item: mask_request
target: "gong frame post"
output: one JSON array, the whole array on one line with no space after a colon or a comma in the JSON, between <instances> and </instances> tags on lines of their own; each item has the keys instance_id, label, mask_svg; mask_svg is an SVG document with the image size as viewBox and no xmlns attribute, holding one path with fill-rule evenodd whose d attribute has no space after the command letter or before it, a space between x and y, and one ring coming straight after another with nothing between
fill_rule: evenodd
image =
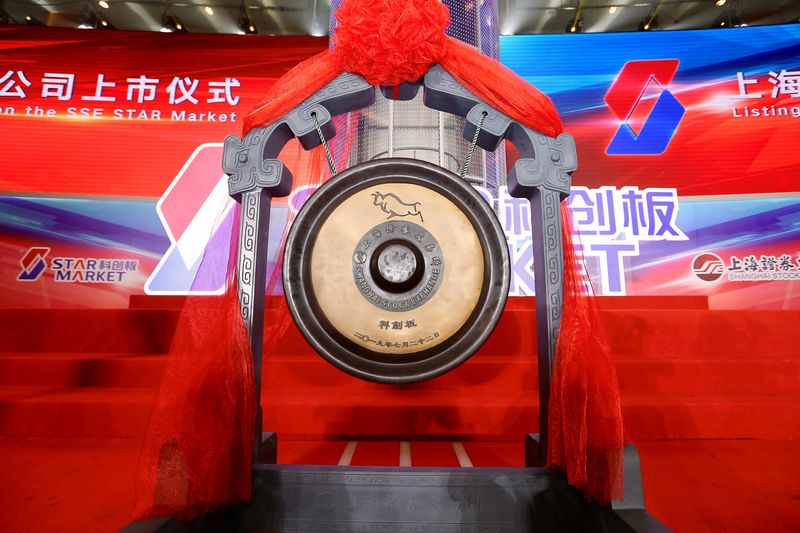
<instances>
[{"instance_id":1,"label":"gong frame post","mask_svg":"<svg viewBox=\"0 0 800 533\"><path fill-rule=\"evenodd\" d=\"M548 442L549 404L552 372L562 316L564 264L562 222L560 203L570 195L571 173L577 169L577 160L574 139L566 133L554 138L537 133L516 123L509 131L509 139L518 149L523 157L516 162L507 179L510 194L515 197L527 198L531 205L531 227L533 240L534 274L536 302L538 364L540 399L539 412L540 437L539 450L542 464L546 464Z\"/></svg>"},{"instance_id":2,"label":"gong frame post","mask_svg":"<svg viewBox=\"0 0 800 533\"><path fill-rule=\"evenodd\" d=\"M531 227L534 256L539 395L539 451L541 464L546 464L548 415L551 378L562 312L564 263L562 243L560 202L570 194L571 174L578 168L574 139L568 134L562 134L555 138L536 132L490 107L470 92L438 64L430 69L424 79L424 102L428 107L465 117L464 137L469 140L477 134L477 145L487 150L494 150L504 139L508 139L520 152L521 157L507 177L508 190L512 196L527 199L531 205Z\"/></svg>"},{"instance_id":3,"label":"gong frame post","mask_svg":"<svg viewBox=\"0 0 800 533\"><path fill-rule=\"evenodd\" d=\"M241 313L248 335L253 357L257 410L252 463L258 464L263 444L261 423L262 415L260 406L268 242L271 198L288 196L292 187L292 174L277 157L290 138L297 138L303 147L310 150L336 134L332 116L369 106L375 100L375 89L359 76L345 72L277 121L267 126L251 129L244 138L232 134L225 139L222 164L224 172L229 176L228 185L229 195L241 204L237 265L237 290Z\"/></svg>"}]
</instances>

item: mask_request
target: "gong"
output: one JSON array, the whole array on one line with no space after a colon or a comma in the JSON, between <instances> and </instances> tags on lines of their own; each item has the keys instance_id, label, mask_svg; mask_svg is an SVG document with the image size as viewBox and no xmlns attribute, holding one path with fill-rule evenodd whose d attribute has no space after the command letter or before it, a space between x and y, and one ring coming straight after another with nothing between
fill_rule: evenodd
<instances>
[{"instance_id":1,"label":"gong","mask_svg":"<svg viewBox=\"0 0 800 533\"><path fill-rule=\"evenodd\" d=\"M289 309L303 336L322 357L346 372L363 379L386 383L408 383L429 379L449 371L469 358L486 340L502 314L509 286L509 260L505 235L492 209L474 188L446 169L418 160L393 158L376 160L349 168L322 185L307 201L298 214L287 237L283 268L284 289Z\"/></svg>"}]
</instances>

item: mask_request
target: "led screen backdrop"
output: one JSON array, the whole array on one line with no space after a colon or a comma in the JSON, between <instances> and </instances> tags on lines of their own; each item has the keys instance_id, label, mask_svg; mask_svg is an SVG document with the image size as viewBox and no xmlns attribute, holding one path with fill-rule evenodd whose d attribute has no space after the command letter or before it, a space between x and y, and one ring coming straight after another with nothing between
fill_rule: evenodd
<instances>
[{"instance_id":1,"label":"led screen backdrop","mask_svg":"<svg viewBox=\"0 0 800 533\"><path fill-rule=\"evenodd\" d=\"M597 288L604 294L708 294L712 307L800 307L800 159L797 142L800 132L800 26L790 25L719 30L501 37L501 61L553 98L569 130L576 138L580 167L573 177L574 190L570 199L574 227L579 233Z\"/></svg>"},{"instance_id":2,"label":"led screen backdrop","mask_svg":"<svg viewBox=\"0 0 800 533\"><path fill-rule=\"evenodd\" d=\"M190 289L194 271L211 234L221 237L231 224L220 161L224 136L241 131L241 119L277 78L301 61L327 47L327 38L172 34L93 31L7 26L0 28L0 144L4 149L0 167L0 282L6 295L0 306L85 306L128 307L129 294L141 294L149 284L157 294L176 294ZM295 171L306 162L296 144L285 149ZM275 209L278 220L285 211L285 201ZM200 287L203 292L218 292L219 287Z\"/></svg>"},{"instance_id":3,"label":"led screen backdrop","mask_svg":"<svg viewBox=\"0 0 800 533\"><path fill-rule=\"evenodd\" d=\"M159 198L192 152L202 143L221 142L226 134L241 131L241 119L276 79L296 64L327 47L326 38L173 34L56 29L0 26L0 139L3 149L1 188L13 191L148 197Z\"/></svg>"},{"instance_id":4,"label":"led screen backdrop","mask_svg":"<svg viewBox=\"0 0 800 533\"><path fill-rule=\"evenodd\" d=\"M194 272L208 242L226 240L233 223L219 162L223 137L240 130L241 118L280 74L328 45L324 37L210 36L65 30L13 26L0 28L0 192L0 280L5 296L0 305L15 307L127 306L130 294L181 294L190 289L218 293L222 277L203 287L190 287ZM800 307L800 198L796 142L800 129L800 30L791 26L706 31L502 37L501 60L553 98L577 143L580 163L570 201L575 225L598 295L709 295L711 307ZM513 268L512 294L532 295L531 249L526 205L501 190L481 192L495 207L508 236ZM300 184L291 199L276 203L271 226L271 255L276 255L287 219L309 192ZM285 155L296 175L321 173L318 157L289 146Z\"/></svg>"}]
</instances>

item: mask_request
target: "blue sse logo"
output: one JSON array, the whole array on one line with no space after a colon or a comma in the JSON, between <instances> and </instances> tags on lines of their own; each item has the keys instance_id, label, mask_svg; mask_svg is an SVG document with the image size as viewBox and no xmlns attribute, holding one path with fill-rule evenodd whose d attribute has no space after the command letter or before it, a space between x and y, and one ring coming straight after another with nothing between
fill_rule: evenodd
<instances>
[{"instance_id":1,"label":"blue sse logo","mask_svg":"<svg viewBox=\"0 0 800 533\"><path fill-rule=\"evenodd\" d=\"M606 103L622 123L605 152L610 155L655 155L662 154L669 144L685 112L684 108L666 87L672 81L680 61L676 59L658 60L632 61L625 64L605 97ZM652 108L645 118L637 134L634 129L637 111L646 110L652 103Z\"/></svg>"}]
</instances>

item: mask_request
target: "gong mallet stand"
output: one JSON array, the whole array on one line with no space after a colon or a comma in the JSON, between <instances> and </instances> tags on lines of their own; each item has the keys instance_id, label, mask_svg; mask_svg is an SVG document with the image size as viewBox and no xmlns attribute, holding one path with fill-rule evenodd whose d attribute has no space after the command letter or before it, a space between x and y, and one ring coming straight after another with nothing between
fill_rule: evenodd
<instances>
[{"instance_id":1,"label":"gong mallet stand","mask_svg":"<svg viewBox=\"0 0 800 533\"><path fill-rule=\"evenodd\" d=\"M253 449L253 497L250 503L232 506L189 523L170 521L159 531L667 531L644 508L638 455L632 446L625 450L625 500L605 507L585 500L578 491L568 485L563 473L543 467L547 446L547 422L551 375L562 310L563 259L560 202L570 194L571 174L577 167L574 139L566 133L554 138L536 132L493 109L472 94L437 64L417 83L405 83L398 87L380 87L385 98L412 100L422 87L425 107L465 118L464 138L473 140L483 149L493 151L507 138L522 154L506 180L510 195L530 201L536 297L540 433L525 438L526 468L327 467L277 464L277 434L261 432L260 407ZM229 177L229 193L241 206L237 270L239 302L252 347L258 400L261 382L270 199L289 195L292 187L292 174L276 156L291 138L297 138L305 149L310 150L336 134L332 117L372 105L377 91L360 76L345 72L273 124L251 130L243 139L234 135L225 139L223 168Z\"/></svg>"}]
</instances>

